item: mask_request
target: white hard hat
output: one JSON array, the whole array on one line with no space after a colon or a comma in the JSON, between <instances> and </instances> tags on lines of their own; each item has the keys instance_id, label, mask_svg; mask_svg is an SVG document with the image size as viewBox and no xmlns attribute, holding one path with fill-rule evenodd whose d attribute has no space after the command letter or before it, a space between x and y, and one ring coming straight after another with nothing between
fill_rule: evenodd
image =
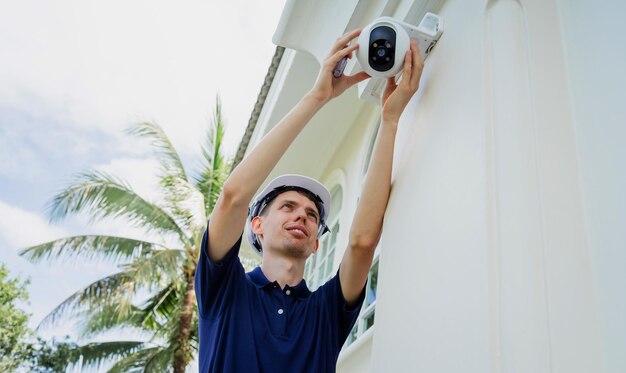
<instances>
[{"instance_id":1,"label":"white hard hat","mask_svg":"<svg viewBox=\"0 0 626 373\"><path fill-rule=\"evenodd\" d=\"M323 185L313 178L295 174L287 174L278 177L271 181L256 197L253 201L249 209L246 227L246 237L249 242L255 249L259 255L262 255L262 248L257 236L252 231L251 223L253 218L261 214L263 210L275 197L284 192L291 190L303 189L310 192L316 197L314 202L320 215L320 220L318 230L318 238L323 234L329 231L326 224L331 204L331 196L329 191Z\"/></svg>"}]
</instances>

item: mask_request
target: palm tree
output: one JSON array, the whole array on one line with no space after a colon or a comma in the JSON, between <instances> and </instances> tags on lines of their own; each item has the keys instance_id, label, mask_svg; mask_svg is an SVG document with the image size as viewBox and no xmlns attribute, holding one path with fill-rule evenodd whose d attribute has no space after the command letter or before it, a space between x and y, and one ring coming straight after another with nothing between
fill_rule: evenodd
<instances>
[{"instance_id":1,"label":"palm tree","mask_svg":"<svg viewBox=\"0 0 626 373\"><path fill-rule=\"evenodd\" d=\"M61 316L79 317L82 321L81 336L87 338L121 327L137 330L147 337L136 341L95 342L75 347L70 362L87 366L98 366L106 361L117 360L110 372L149 371L164 371L171 367L174 372L183 372L198 348L197 321L194 287L194 275L207 218L215 205L230 165L224 158L221 151L224 128L218 96L211 126L202 150L202 169L194 179L189 178L178 154L161 128L154 123L144 122L130 129L131 134L151 140L160 164L160 184L163 201L151 202L137 194L128 183L104 172L92 170L79 174L75 181L53 198L49 206L50 218L53 222L77 213L86 214L93 222L110 218L120 219L142 229L156 240L145 240L103 235L81 235L63 238L24 249L21 254L30 261L82 259L98 261L107 260L118 264L119 272L100 279L73 294L60 304L42 321L42 325L56 323ZM254 254L244 254L243 262L254 266ZM150 295L143 303L137 304L138 296L146 293Z\"/></svg>"}]
</instances>

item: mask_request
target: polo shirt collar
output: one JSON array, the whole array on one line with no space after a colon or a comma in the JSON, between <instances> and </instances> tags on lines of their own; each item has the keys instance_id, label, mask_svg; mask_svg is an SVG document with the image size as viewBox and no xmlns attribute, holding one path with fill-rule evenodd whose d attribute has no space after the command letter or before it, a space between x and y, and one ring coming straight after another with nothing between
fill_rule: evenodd
<instances>
[{"instance_id":1,"label":"polo shirt collar","mask_svg":"<svg viewBox=\"0 0 626 373\"><path fill-rule=\"evenodd\" d=\"M258 288L264 289L271 288L275 285L279 284L275 281L271 281L265 276L260 267L257 267L247 274L248 275L253 284ZM303 278L300 283L294 287L286 286L285 290L290 289L296 297L300 298L304 298L308 297L311 293L306 284L306 282Z\"/></svg>"}]
</instances>

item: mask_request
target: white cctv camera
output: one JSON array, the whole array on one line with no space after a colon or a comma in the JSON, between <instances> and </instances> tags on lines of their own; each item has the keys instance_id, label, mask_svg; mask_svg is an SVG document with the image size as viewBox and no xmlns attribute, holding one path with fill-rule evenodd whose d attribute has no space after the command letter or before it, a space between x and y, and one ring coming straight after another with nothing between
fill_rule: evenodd
<instances>
[{"instance_id":1,"label":"white cctv camera","mask_svg":"<svg viewBox=\"0 0 626 373\"><path fill-rule=\"evenodd\" d=\"M410 49L410 40L415 39L424 60L428 56L437 42L443 31L443 22L440 17L432 13L426 13L419 26L414 26L390 17L381 17L375 20L363 29L358 39L359 47L356 54L358 62L366 73L373 77L387 78L397 75L402 71L405 53Z\"/></svg>"}]
</instances>

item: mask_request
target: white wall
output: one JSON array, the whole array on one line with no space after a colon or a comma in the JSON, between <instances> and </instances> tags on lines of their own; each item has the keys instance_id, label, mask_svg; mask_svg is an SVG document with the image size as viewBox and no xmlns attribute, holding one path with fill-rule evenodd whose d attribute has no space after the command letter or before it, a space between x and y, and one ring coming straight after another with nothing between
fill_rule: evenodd
<instances>
[{"instance_id":1,"label":"white wall","mask_svg":"<svg viewBox=\"0 0 626 373\"><path fill-rule=\"evenodd\" d=\"M559 8L555 0L498 0L483 2L445 2L441 14L445 20L445 33L427 63L420 93L412 100L399 132L394 187L385 222L380 263L379 294L373 352L374 371L500 372L597 372L606 370L605 343L617 333L607 332L600 321L609 313L619 322L618 315L606 310L616 303L598 302L597 272L605 270L602 264L593 264L590 258L608 261L619 258L589 245L585 207L590 197L581 184L581 170L587 160L581 160L571 90L572 76L568 75ZM606 299L625 287L620 283L611 283ZM604 193L613 187L601 184Z\"/></svg>"},{"instance_id":2,"label":"white wall","mask_svg":"<svg viewBox=\"0 0 626 373\"><path fill-rule=\"evenodd\" d=\"M617 0L598 2L570 1L559 1L573 107L577 146L577 154L579 161L587 230L602 337L607 372L626 372L626 106L624 96L626 84L626 44L623 39L626 34L626 3Z\"/></svg>"},{"instance_id":3,"label":"white wall","mask_svg":"<svg viewBox=\"0 0 626 373\"><path fill-rule=\"evenodd\" d=\"M486 164L487 138L484 94L483 7L477 4L470 5L450 2L441 11L445 24L444 34L426 64L418 94L413 98L402 119L398 133L393 188L385 220L379 271L379 286L373 361L375 372L462 372L484 372L489 370L490 342L490 317L488 263Z\"/></svg>"}]
</instances>

